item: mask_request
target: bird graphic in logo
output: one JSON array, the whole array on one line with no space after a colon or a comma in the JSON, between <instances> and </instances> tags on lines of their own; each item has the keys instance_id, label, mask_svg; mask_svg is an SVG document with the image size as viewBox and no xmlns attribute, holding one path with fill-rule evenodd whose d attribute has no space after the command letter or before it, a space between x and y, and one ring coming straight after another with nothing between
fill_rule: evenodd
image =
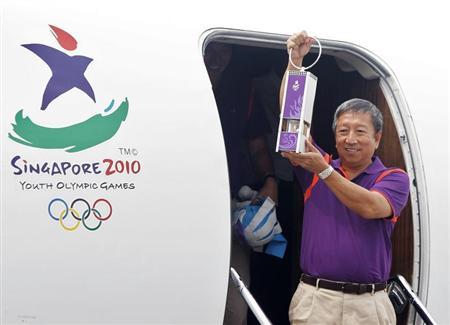
<instances>
[{"instance_id":1,"label":"bird graphic in logo","mask_svg":"<svg viewBox=\"0 0 450 325\"><path fill-rule=\"evenodd\" d=\"M8 134L10 139L21 144L33 147L51 149L64 149L68 152L77 152L92 147L108 140L115 135L121 124L126 119L128 112L128 100L126 97L116 110L108 115L97 114L80 123L60 128L50 128L36 124L29 117L23 118L23 109L17 112L15 118L15 124L11 124L16 135ZM22 46L35 54L45 62L50 68L52 75L46 86L42 99L41 110L46 110L53 100L74 88L81 90L96 103L95 95L91 85L84 74L93 59L82 55L71 56L55 48L41 44L22 44ZM49 25L52 33L62 48L68 51L76 50L78 44L75 38L67 32L53 25ZM108 113L114 106L114 99L103 112Z\"/></svg>"}]
</instances>

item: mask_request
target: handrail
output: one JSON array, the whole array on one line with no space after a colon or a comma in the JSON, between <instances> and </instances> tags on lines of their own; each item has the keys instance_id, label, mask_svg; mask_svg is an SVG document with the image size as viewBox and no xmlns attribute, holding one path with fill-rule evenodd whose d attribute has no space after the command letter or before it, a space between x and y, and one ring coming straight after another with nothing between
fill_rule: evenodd
<instances>
[{"instance_id":1,"label":"handrail","mask_svg":"<svg viewBox=\"0 0 450 325\"><path fill-rule=\"evenodd\" d=\"M399 285L403 292L407 297L408 302L413 305L416 311L422 319L427 325L435 325L437 324L421 301L418 297L413 291L411 287L404 277L400 275L396 275L395 277L391 279L391 283L393 281Z\"/></svg>"},{"instance_id":2,"label":"handrail","mask_svg":"<svg viewBox=\"0 0 450 325\"><path fill-rule=\"evenodd\" d=\"M254 298L243 282L240 278L239 274L231 266L230 270L230 274L234 284L239 291L242 297L246 302L249 307L252 311L259 323L263 325L272 325L272 324Z\"/></svg>"}]
</instances>

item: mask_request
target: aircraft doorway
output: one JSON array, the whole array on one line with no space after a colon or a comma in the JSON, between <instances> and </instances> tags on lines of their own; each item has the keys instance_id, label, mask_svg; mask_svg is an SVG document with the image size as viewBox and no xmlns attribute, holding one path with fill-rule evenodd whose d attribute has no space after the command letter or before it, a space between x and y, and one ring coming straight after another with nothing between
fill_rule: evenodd
<instances>
[{"instance_id":1,"label":"aircraft doorway","mask_svg":"<svg viewBox=\"0 0 450 325\"><path fill-rule=\"evenodd\" d=\"M395 227L392 240L393 248L393 258L391 275L402 274L425 301L428 280L427 275L427 246L426 209L419 207L416 195L422 177L417 171L420 156L415 158L414 140L410 127L397 111L404 100L401 96L397 97L391 92L392 77L374 63L370 63L370 57L365 58L349 51L348 44L323 40L324 52L318 63L310 70L318 79L311 133L315 141L326 151L336 157L337 153L334 146L334 137L331 127L334 111L338 105L349 98L356 97L370 100L382 111L384 118L383 138L376 153L387 167L394 166L407 170L413 182L412 194ZM274 324L288 324L287 317L289 302L297 286L301 272L299 265L299 257L302 225L303 195L294 178L283 169L280 173L286 177L279 177L279 220L288 243L286 253L283 259L252 252L251 261L251 281L250 290L263 309ZM287 36L229 30L212 30L205 36L204 49L214 43L229 43L233 49L233 57L229 64L239 71L235 81L250 80L253 88L264 87L265 91L252 100L259 101L259 106L253 103L252 107L266 110L264 114L274 114L278 116L278 100L279 82L288 59L284 44ZM408 311L404 311L401 315L397 315L398 324L405 324L413 319ZM305 57L304 65L309 65L315 58L314 48L313 53ZM270 123L272 134L276 135L278 123ZM258 324L249 311L248 324ZM274 161L275 169L284 167Z\"/></svg>"}]
</instances>

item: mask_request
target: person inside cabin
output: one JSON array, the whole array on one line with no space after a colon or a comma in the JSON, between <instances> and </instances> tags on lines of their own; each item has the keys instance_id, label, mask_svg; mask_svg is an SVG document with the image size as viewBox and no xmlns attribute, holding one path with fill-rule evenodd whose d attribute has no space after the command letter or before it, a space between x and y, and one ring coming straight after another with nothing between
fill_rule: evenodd
<instances>
[{"instance_id":1,"label":"person inside cabin","mask_svg":"<svg viewBox=\"0 0 450 325\"><path fill-rule=\"evenodd\" d=\"M224 139L228 165L231 199L236 198L241 187L247 185L258 190L258 197L269 197L277 203L278 188L273 173L273 167L264 136L270 129L262 111L258 110L249 111L249 101L251 97L250 77L243 73L243 67L239 65L239 60L232 61L237 56L231 44L212 42L205 48L204 60L212 86L221 122ZM247 305L230 279L228 287L224 324L236 325L247 324ZM250 285L250 247L243 242L236 233L232 231L231 265L238 273L246 285Z\"/></svg>"},{"instance_id":2,"label":"person inside cabin","mask_svg":"<svg viewBox=\"0 0 450 325\"><path fill-rule=\"evenodd\" d=\"M264 59L260 69L263 73L256 76L252 81L252 110L259 110L263 112L269 124L270 132L265 135L266 142L269 149L278 186L278 192L277 217L287 241L286 253L282 258L260 252L252 252L251 265L252 281L250 289L254 297L268 318L275 324L289 324L288 313L290 299L294 289L293 284L297 282L292 279L294 273L292 267L291 262L295 248L292 247L295 228L293 215L296 203L296 193L294 189L294 176L291 164L276 151L276 146L280 115L278 97L279 89L285 66L285 57L279 54L279 50L271 50L266 49L262 53L256 53ZM259 324L255 318L250 315L249 324Z\"/></svg>"},{"instance_id":3,"label":"person inside cabin","mask_svg":"<svg viewBox=\"0 0 450 325\"><path fill-rule=\"evenodd\" d=\"M408 199L410 182L407 174L400 169L386 168L374 153L380 143L384 119L378 108L367 100L355 98L344 102L336 109L332 127L335 137L335 144L339 158L333 160L312 141L306 141L307 153L283 152L282 156L288 159L293 166L296 177L305 194L304 214L300 261L300 267L303 272L297 289L292 298L289 310L290 324L396 324L396 318L394 310L386 292L386 285L390 272L392 255L391 236L396 221ZM313 40L304 32L292 35L287 41L287 50L292 49L291 60L301 67L303 58L310 50ZM282 102L284 85L288 70L298 70L288 62L280 93L280 102Z\"/></svg>"}]
</instances>

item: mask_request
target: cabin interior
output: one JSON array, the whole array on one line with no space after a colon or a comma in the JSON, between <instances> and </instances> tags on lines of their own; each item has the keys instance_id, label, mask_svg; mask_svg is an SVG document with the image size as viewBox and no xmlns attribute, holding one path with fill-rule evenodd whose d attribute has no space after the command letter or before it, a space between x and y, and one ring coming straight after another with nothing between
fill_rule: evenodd
<instances>
[{"instance_id":1,"label":"cabin interior","mask_svg":"<svg viewBox=\"0 0 450 325\"><path fill-rule=\"evenodd\" d=\"M386 166L394 166L405 169L405 164L397 131L387 102L379 85L379 78L373 74L367 74L359 67L353 66L351 60L344 60L338 51L324 52L316 65L309 70L318 78L311 134L315 141L326 151L337 158L337 153L334 146L334 137L331 127L334 112L338 105L349 98L358 97L372 101L382 111L384 118L383 137L379 148L376 153ZM283 233L288 242L286 254L282 259L262 253L253 252L251 258L251 279L250 290L273 324L288 324L288 309L290 300L298 284L301 272L299 264L299 256L302 228L303 194L294 177L293 181L284 181L279 183L279 221L283 229ZM280 78L287 64L288 56L284 49L268 46L259 46L240 44L232 44L233 54L229 66L240 71L236 78L246 78L250 80L275 72ZM393 247L393 258L391 275L401 274L411 284L414 259L411 202L409 202L396 224L392 239ZM397 324L407 324L409 311L405 310L397 316ZM306 66L312 63L318 53L311 53L305 57L304 64ZM248 324L258 324L258 322L249 310ZM273 92L278 94L278 87Z\"/></svg>"}]
</instances>

